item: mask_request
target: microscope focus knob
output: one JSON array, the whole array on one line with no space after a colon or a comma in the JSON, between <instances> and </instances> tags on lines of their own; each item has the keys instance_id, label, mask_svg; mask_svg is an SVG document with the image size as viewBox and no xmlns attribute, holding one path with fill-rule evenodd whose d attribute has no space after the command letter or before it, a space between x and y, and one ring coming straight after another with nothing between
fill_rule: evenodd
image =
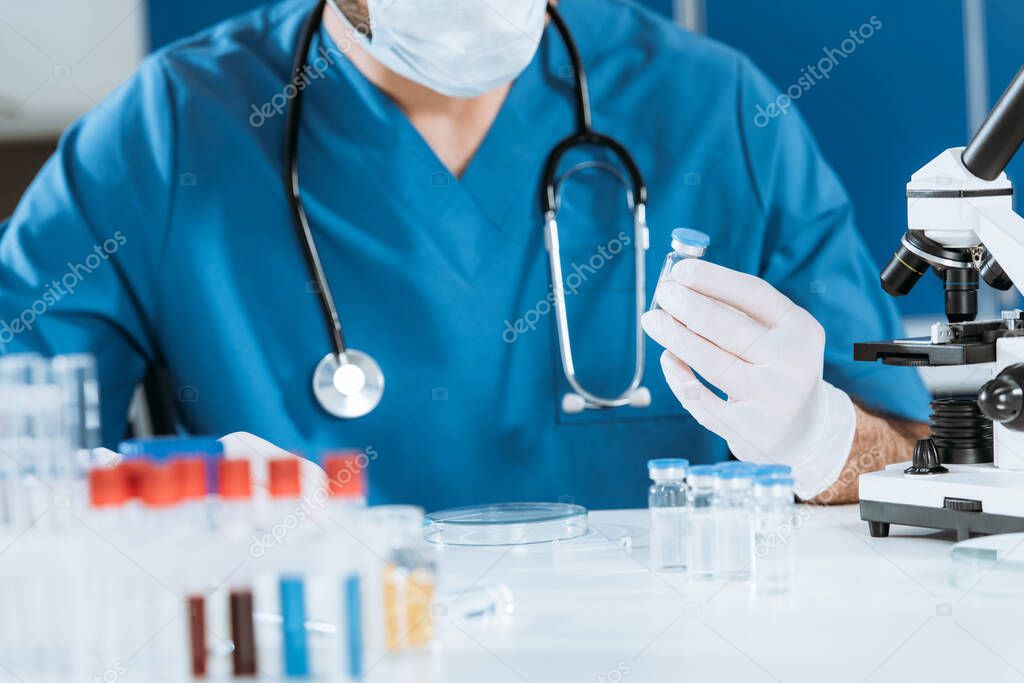
<instances>
[{"instance_id":1,"label":"microscope focus knob","mask_svg":"<svg viewBox=\"0 0 1024 683\"><path fill-rule=\"evenodd\" d=\"M978 404L982 412L987 418L1004 425L1011 430L1024 431L1024 364L1019 363L1005 367L997 377L983 385L978 394Z\"/></svg>"},{"instance_id":2,"label":"microscope focus knob","mask_svg":"<svg viewBox=\"0 0 1024 683\"><path fill-rule=\"evenodd\" d=\"M949 470L942 465L937 450L934 443L931 438L917 440L914 451L911 466L904 470L904 474L919 475L926 475L946 473Z\"/></svg>"}]
</instances>

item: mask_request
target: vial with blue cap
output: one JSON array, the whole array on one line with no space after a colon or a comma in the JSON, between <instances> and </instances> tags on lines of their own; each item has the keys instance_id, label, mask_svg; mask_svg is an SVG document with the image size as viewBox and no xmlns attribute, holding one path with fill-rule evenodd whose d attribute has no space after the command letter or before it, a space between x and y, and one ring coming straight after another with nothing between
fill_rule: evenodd
<instances>
[{"instance_id":1,"label":"vial with blue cap","mask_svg":"<svg viewBox=\"0 0 1024 683\"><path fill-rule=\"evenodd\" d=\"M752 574L754 542L753 494L754 468L747 466L728 466L715 468L715 494L714 501L716 530L718 534L717 576L728 580L749 580Z\"/></svg>"},{"instance_id":2,"label":"vial with blue cap","mask_svg":"<svg viewBox=\"0 0 1024 683\"><path fill-rule=\"evenodd\" d=\"M687 477L688 493L686 519L688 548L686 558L688 571L692 579L703 580L711 580L715 578L717 569L718 540L714 508L715 496L716 467L709 465L698 465L689 468Z\"/></svg>"},{"instance_id":3,"label":"vial with blue cap","mask_svg":"<svg viewBox=\"0 0 1024 683\"><path fill-rule=\"evenodd\" d=\"M652 564L655 570L664 571L683 570L686 566L686 508L687 492L686 479L689 461L681 458L650 459L647 464L650 478L653 482L649 489L650 531L650 548Z\"/></svg>"},{"instance_id":4,"label":"vial with blue cap","mask_svg":"<svg viewBox=\"0 0 1024 683\"><path fill-rule=\"evenodd\" d=\"M672 231L671 238L671 250L667 255L662 267L656 284L660 284L664 280L669 279L673 267L682 260L689 259L699 259L703 257L710 244L710 239L707 234L690 228L677 228ZM659 308L655 294L651 300L650 310L655 310Z\"/></svg>"},{"instance_id":5,"label":"vial with blue cap","mask_svg":"<svg viewBox=\"0 0 1024 683\"><path fill-rule=\"evenodd\" d=\"M755 504L754 584L758 594L779 594L788 592L793 584L793 535L798 525L794 502L794 480L789 476L777 476L770 475L756 477L753 489Z\"/></svg>"}]
</instances>

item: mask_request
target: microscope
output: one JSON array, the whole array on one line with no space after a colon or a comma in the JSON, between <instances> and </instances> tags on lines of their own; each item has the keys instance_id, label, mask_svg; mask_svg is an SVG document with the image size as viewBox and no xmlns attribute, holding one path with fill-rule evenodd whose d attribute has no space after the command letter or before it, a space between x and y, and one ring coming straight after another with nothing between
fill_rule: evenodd
<instances>
[{"instance_id":1,"label":"microscope","mask_svg":"<svg viewBox=\"0 0 1024 683\"><path fill-rule=\"evenodd\" d=\"M913 175L906 188L908 229L893 257L881 274L882 288L892 296L904 296L931 269L944 283L946 321L932 324L930 336L854 344L854 359L900 366L994 365L978 367L988 380L975 395L938 397L931 402L930 437L917 442L912 461L860 476L860 512L873 537L888 536L891 524L956 531L958 541L980 534L1024 532L1024 310L1003 311L999 320L976 321L979 281L999 290L1024 290L1024 219L1012 210L1012 187L1003 170L1024 141L1024 71L1022 67L966 148L952 148L941 153Z\"/></svg>"}]
</instances>

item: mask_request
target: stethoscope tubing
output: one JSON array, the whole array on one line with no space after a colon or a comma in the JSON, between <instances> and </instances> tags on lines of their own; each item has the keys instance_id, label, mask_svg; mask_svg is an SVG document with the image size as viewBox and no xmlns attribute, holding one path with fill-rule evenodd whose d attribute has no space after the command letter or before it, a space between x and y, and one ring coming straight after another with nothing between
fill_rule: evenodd
<instances>
[{"instance_id":1,"label":"stethoscope tubing","mask_svg":"<svg viewBox=\"0 0 1024 683\"><path fill-rule=\"evenodd\" d=\"M302 97L300 89L296 94L286 112L284 156L285 183L295 230L309 271L313 279L332 346L339 359L343 359L347 350L343 326L319 254L301 196L297 155L298 141L301 117ZM299 78L306 65L307 57L314 36L321 23L321 19L327 0L320 0L304 24L292 71L292 78Z\"/></svg>"},{"instance_id":2,"label":"stethoscope tubing","mask_svg":"<svg viewBox=\"0 0 1024 683\"><path fill-rule=\"evenodd\" d=\"M647 188L637 164L625 147L613 138L593 130L588 81L577 46L567 26L555 7L548 3L548 14L564 45L574 73L576 100L576 130L553 147L544 164L540 192L541 211L544 217L545 243L548 253L561 364L568 384L577 395L583 399L585 408L610 408L633 404L635 392L641 387L646 362L645 340L640 318L646 308L646 251L648 247L648 229L646 223ZM568 152L579 147L602 148L609 150L625 169L630 181L626 186L628 203L634 218L635 288L635 348L634 373L627 388L619 395L612 398L602 397L586 390L582 385L575 370L562 273L558 227L559 193L561 183L558 172L560 163ZM616 177L623 181L621 174L615 173Z\"/></svg>"},{"instance_id":3,"label":"stethoscope tubing","mask_svg":"<svg viewBox=\"0 0 1024 683\"><path fill-rule=\"evenodd\" d=\"M545 222L545 240L548 247L562 365L569 384L590 407L613 407L628 404L630 395L640 387L645 367L644 340L639 320L645 305L645 253L647 246L646 208L647 190L639 169L626 148L616 140L592 130L589 86L577 46L567 26L555 7L549 3L546 11L562 40L574 71L576 130L553 148L545 160L541 188L541 207ZM610 399L593 395L581 386L575 372L562 282L557 220L558 204L558 166L565 154L571 150L583 146L609 149L627 171L631 186L626 189L634 216L636 265L636 309L637 348L634 374L628 389L620 396ZM302 200L297 157L302 105L302 91L298 90L285 113L284 180L293 226L309 272L313 280L333 351L339 365L347 363L348 349L342 324ZM303 24L291 74L298 79L304 70L313 39L320 26L327 0L320 0ZM360 416L343 414L337 409L332 410L318 393L318 399L325 410L342 417ZM330 364L325 357L318 367L318 373ZM380 374L379 367L367 356L373 370ZM328 389L321 380L321 393ZM352 351L361 357L367 355Z\"/></svg>"}]
</instances>

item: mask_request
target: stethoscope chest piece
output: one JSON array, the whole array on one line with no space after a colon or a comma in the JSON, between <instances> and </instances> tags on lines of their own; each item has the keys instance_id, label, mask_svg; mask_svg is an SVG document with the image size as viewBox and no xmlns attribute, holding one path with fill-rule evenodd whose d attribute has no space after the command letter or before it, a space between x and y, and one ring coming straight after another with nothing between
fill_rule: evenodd
<instances>
[{"instance_id":1,"label":"stethoscope chest piece","mask_svg":"<svg viewBox=\"0 0 1024 683\"><path fill-rule=\"evenodd\" d=\"M365 353L354 349L348 349L342 356L330 352L318 363L313 376L313 392L318 402L324 410L337 417L350 419L362 417L368 414L380 403L384 390L384 376L380 367L372 357Z\"/></svg>"}]
</instances>

